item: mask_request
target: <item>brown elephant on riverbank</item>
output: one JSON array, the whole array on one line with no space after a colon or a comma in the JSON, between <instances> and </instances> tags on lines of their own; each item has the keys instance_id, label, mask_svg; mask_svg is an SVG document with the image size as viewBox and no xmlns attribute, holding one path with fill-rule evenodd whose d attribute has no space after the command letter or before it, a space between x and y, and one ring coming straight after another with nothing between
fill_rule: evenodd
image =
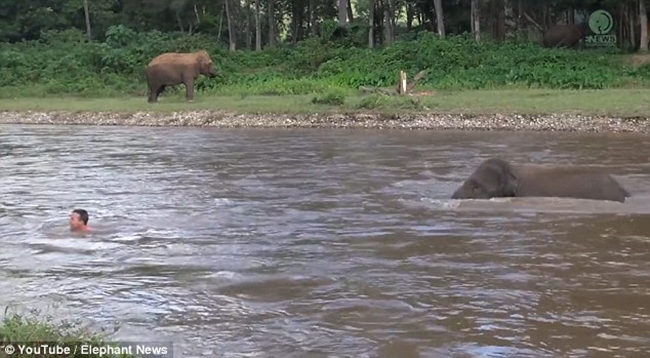
<instances>
[{"instance_id":1,"label":"brown elephant on riverbank","mask_svg":"<svg viewBox=\"0 0 650 358\"><path fill-rule=\"evenodd\" d=\"M526 19L539 30L542 35L541 46L549 48L563 47L572 48L576 48L581 40L585 39L589 32L588 20L575 24L556 24L547 29L546 29L536 22L531 16L524 12L523 14Z\"/></svg>"},{"instance_id":2,"label":"brown elephant on riverbank","mask_svg":"<svg viewBox=\"0 0 650 358\"><path fill-rule=\"evenodd\" d=\"M584 22L577 24L559 24L550 28L544 33L542 43L544 47L551 48L563 47L570 48L576 48L579 44L581 40L585 39L588 33L588 24Z\"/></svg>"},{"instance_id":3,"label":"brown elephant on riverbank","mask_svg":"<svg viewBox=\"0 0 650 358\"><path fill-rule=\"evenodd\" d=\"M630 195L616 180L607 173L583 167L563 166L548 166L529 164L512 164L500 158L490 158L481 163L475 171L452 195L451 199L487 199L495 197L560 197L624 202Z\"/></svg>"},{"instance_id":4,"label":"brown elephant on riverbank","mask_svg":"<svg viewBox=\"0 0 650 358\"><path fill-rule=\"evenodd\" d=\"M166 86L171 86L180 84L184 84L186 89L186 100L193 103L194 97L194 84L200 74L204 75L210 78L214 78L217 74L210 56L204 49L193 53L164 53L151 60L145 69L146 78L148 83L149 91L148 103L153 103L157 102L158 97L164 90Z\"/></svg>"}]
</instances>

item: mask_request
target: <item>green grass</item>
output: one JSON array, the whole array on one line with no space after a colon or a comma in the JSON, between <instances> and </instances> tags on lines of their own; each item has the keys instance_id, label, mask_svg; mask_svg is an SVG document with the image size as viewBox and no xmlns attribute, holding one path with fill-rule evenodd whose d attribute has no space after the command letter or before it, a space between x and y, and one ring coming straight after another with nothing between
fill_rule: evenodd
<instances>
[{"instance_id":1,"label":"green grass","mask_svg":"<svg viewBox=\"0 0 650 358\"><path fill-rule=\"evenodd\" d=\"M95 111L128 112L145 111L166 112L196 110L216 110L246 113L312 113L335 112L377 112L389 114L423 112L429 113L514 114L576 113L627 116L650 116L650 89L561 90L544 90L522 89L510 90L438 91L429 96L395 97L380 95L363 95L335 93L319 102L313 103L315 95L275 96L213 96L197 93L195 103L185 103L182 95L169 95L161 99L158 104L149 104L145 97L101 98L95 99L69 97L53 98L28 98L0 99L0 110L24 111L29 110ZM343 103L334 99L330 105L324 103L332 98L338 99L343 98Z\"/></svg>"},{"instance_id":2,"label":"green grass","mask_svg":"<svg viewBox=\"0 0 650 358\"><path fill-rule=\"evenodd\" d=\"M28 356L25 354L21 355L19 349L20 345L35 347L44 343L61 348L68 347L72 353L76 344L77 353L64 356L74 358L92 358L96 357L113 358L118 357L123 358L136 357L132 355L117 355L81 354L81 344L91 344L96 347L106 347L107 345L102 334L94 333L69 322L55 322L49 317L41 318L34 310L30 316L5 312L5 317L0 323L0 345L6 347L0 350L0 358ZM43 354L34 356L46 358L51 357L60 357L65 355ZM7 354L6 348L10 345L16 350L13 355Z\"/></svg>"}]
</instances>

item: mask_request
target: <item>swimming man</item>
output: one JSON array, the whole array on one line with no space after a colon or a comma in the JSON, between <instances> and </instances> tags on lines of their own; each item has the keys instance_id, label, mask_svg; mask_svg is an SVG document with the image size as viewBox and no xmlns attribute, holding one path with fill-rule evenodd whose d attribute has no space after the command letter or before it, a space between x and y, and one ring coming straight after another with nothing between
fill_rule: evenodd
<instances>
[{"instance_id":1,"label":"swimming man","mask_svg":"<svg viewBox=\"0 0 650 358\"><path fill-rule=\"evenodd\" d=\"M88 224L89 216L87 211L83 209L74 209L70 215L70 231L76 231L85 232L90 230L87 224Z\"/></svg>"}]
</instances>

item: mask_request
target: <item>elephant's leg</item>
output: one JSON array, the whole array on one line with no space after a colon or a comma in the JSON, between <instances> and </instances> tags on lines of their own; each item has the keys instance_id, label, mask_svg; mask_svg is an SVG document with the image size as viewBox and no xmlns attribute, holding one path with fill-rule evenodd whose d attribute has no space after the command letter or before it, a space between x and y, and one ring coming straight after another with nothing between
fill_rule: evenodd
<instances>
[{"instance_id":1,"label":"elephant's leg","mask_svg":"<svg viewBox=\"0 0 650 358\"><path fill-rule=\"evenodd\" d=\"M194 79L190 78L184 80L184 82L186 89L186 98L187 102L193 102L194 100Z\"/></svg>"},{"instance_id":2,"label":"elephant's leg","mask_svg":"<svg viewBox=\"0 0 650 358\"><path fill-rule=\"evenodd\" d=\"M167 85L158 85L156 86L151 88L150 91L149 103L156 103L158 100L158 98L163 91L165 90L166 86Z\"/></svg>"},{"instance_id":3,"label":"elephant's leg","mask_svg":"<svg viewBox=\"0 0 650 358\"><path fill-rule=\"evenodd\" d=\"M161 85L156 82L149 84L149 95L148 102L151 103L156 103L159 95L164 90L165 86Z\"/></svg>"},{"instance_id":4,"label":"elephant's leg","mask_svg":"<svg viewBox=\"0 0 650 358\"><path fill-rule=\"evenodd\" d=\"M156 99L161 95L166 88L166 85L160 85L156 92Z\"/></svg>"}]
</instances>

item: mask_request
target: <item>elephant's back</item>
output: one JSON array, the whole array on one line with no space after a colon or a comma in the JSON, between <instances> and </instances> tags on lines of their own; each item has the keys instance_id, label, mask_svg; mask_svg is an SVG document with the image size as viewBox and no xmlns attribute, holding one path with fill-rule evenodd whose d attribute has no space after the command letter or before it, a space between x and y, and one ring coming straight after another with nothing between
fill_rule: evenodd
<instances>
[{"instance_id":1,"label":"elephant's back","mask_svg":"<svg viewBox=\"0 0 650 358\"><path fill-rule=\"evenodd\" d=\"M592 168L576 166L549 166L533 164L524 164L517 167L516 175L520 181L521 192L527 196L549 196L574 197L592 199L601 199L622 201L629 195L625 188L609 173Z\"/></svg>"},{"instance_id":2,"label":"elephant's back","mask_svg":"<svg viewBox=\"0 0 650 358\"><path fill-rule=\"evenodd\" d=\"M168 53L163 53L155 57L148 63L147 67L154 66L160 64L184 63L191 62L194 57L192 53L188 53L166 52Z\"/></svg>"},{"instance_id":3,"label":"elephant's back","mask_svg":"<svg viewBox=\"0 0 650 358\"><path fill-rule=\"evenodd\" d=\"M520 175L556 175L567 176L591 174L603 174L607 175L608 174L597 168L586 166L578 166L567 164L547 164L519 163L513 166L514 172Z\"/></svg>"},{"instance_id":4,"label":"elephant's back","mask_svg":"<svg viewBox=\"0 0 650 358\"><path fill-rule=\"evenodd\" d=\"M561 39L565 39L568 41L572 41L580 38L580 32L579 28L575 25L569 24L558 24L548 30L545 35L544 38L545 41L550 42L557 41Z\"/></svg>"}]
</instances>

